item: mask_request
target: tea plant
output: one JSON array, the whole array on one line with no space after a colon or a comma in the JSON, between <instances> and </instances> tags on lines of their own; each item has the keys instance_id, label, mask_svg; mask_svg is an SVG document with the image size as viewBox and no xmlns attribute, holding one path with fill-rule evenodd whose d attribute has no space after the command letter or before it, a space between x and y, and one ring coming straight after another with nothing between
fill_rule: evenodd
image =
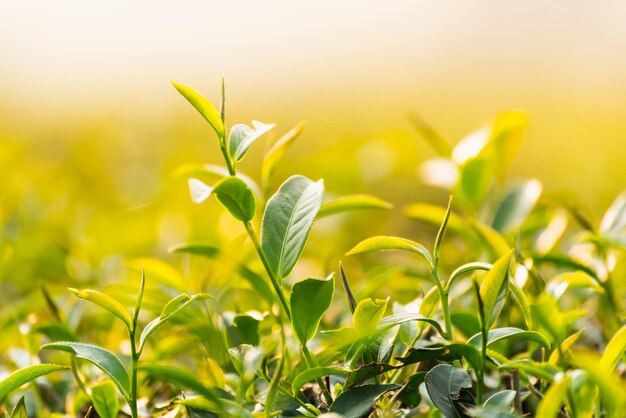
<instances>
[{"instance_id":1,"label":"tea plant","mask_svg":"<svg viewBox=\"0 0 626 418\"><path fill-rule=\"evenodd\" d=\"M392 205L369 195L350 195L324 203L324 182L295 174L275 188L274 178L281 161L304 128L302 123L266 147L259 185L239 168L256 141L276 127L253 120L252 125L236 124L227 131L224 83L222 79L220 110L192 88L173 82L175 88L211 126L224 165L188 164L176 170L176 178L185 178L193 202L208 213L212 195L241 228L230 224L232 242L193 241L171 246L171 252L192 259L206 259L213 268L201 286L212 298L203 293L190 296L183 290L192 287L173 275L171 266L148 259L147 271L164 278L148 292L144 273L135 296L117 298L98 291L69 289L73 294L110 312L122 322L121 356L101 346L78 341L79 330L71 310L68 320L46 289L42 293L54 321L25 332L32 347L42 338L49 340L36 357L61 363L58 351L70 352L69 366L33 363L19 369L0 382L0 399L9 417L22 417L32 410L43 416L66 410L78 416L141 416L194 417L214 416L441 417L619 417L626 402L624 383L626 339L624 296L626 229L626 194L619 196L597 226L568 201L542 197L541 182L532 179L510 186L505 175L520 146L526 122L524 115L512 112L499 115L492 124L453 146L416 115L412 121L440 156L425 164L424 179L451 196L446 207L417 202L404 208L405 215L420 222L423 239L433 238L430 246L413 237L377 235L358 241L324 265L324 277L306 277L307 262L299 262L304 253L319 257L322 249L306 246L316 220L361 209L390 210ZM57 372L62 381L52 390L67 399L60 403L44 393L43 378ZM169 321L178 324L180 332L154 334ZM142 308L159 316L145 323ZM18 393L19 387L32 382L33 391ZM406 296L398 282L409 283Z\"/></svg>"}]
</instances>

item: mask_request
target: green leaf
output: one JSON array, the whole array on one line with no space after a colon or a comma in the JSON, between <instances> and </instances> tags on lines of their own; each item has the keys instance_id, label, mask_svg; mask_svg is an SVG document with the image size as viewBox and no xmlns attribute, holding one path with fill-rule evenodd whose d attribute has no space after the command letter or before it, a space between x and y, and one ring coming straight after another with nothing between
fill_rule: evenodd
<instances>
[{"instance_id":1,"label":"green leaf","mask_svg":"<svg viewBox=\"0 0 626 418\"><path fill-rule=\"evenodd\" d=\"M507 111L499 114L496 118L492 125L488 147L493 148L496 158L495 174L501 182L506 173L513 163L519 151L528 122L528 118L525 114L515 111Z\"/></svg>"},{"instance_id":2,"label":"green leaf","mask_svg":"<svg viewBox=\"0 0 626 418\"><path fill-rule=\"evenodd\" d=\"M452 272L446 288L450 289L453 283L458 279L464 275L471 272L478 271L486 271L490 270L493 266L492 264L480 262L473 262L462 265Z\"/></svg>"},{"instance_id":3,"label":"green leaf","mask_svg":"<svg viewBox=\"0 0 626 418\"><path fill-rule=\"evenodd\" d=\"M14 372L0 382L0 403L7 395L21 386L36 379L36 378L61 370L69 369L69 367L52 364L37 364L35 365L28 366Z\"/></svg>"},{"instance_id":4,"label":"green leaf","mask_svg":"<svg viewBox=\"0 0 626 418\"><path fill-rule=\"evenodd\" d=\"M419 391L419 387L424 381L427 372L417 372L409 377L406 382L402 390L402 393L398 399L404 404L411 408L416 408L420 403L422 399L421 395Z\"/></svg>"},{"instance_id":5,"label":"green leaf","mask_svg":"<svg viewBox=\"0 0 626 418\"><path fill-rule=\"evenodd\" d=\"M493 267L486 275L480 289L480 296L483 302L484 310L484 316L486 320L486 327L489 327L497 318L504 302L508 288L508 278L514 253L512 249L509 253L497 260Z\"/></svg>"},{"instance_id":6,"label":"green leaf","mask_svg":"<svg viewBox=\"0 0 626 418\"><path fill-rule=\"evenodd\" d=\"M174 316L195 301L211 298L213 296L206 294L197 294L191 297L185 294L183 294L175 297L168 302L163 309L159 317L156 318L145 326L140 336L138 352L141 353L143 350L147 339L166 323Z\"/></svg>"},{"instance_id":7,"label":"green leaf","mask_svg":"<svg viewBox=\"0 0 626 418\"><path fill-rule=\"evenodd\" d=\"M373 407L377 400L384 394L390 391L400 388L400 385L390 384L373 384L369 385L365 385L352 388L342 393L337 398L330 407L329 412L340 414L345 418L358 418L366 416Z\"/></svg>"},{"instance_id":8,"label":"green leaf","mask_svg":"<svg viewBox=\"0 0 626 418\"><path fill-rule=\"evenodd\" d=\"M350 310L353 315L356 308L357 304L356 299L351 289L346 275L343 266L340 261L340 274L342 279L342 283L350 309Z\"/></svg>"},{"instance_id":9,"label":"green leaf","mask_svg":"<svg viewBox=\"0 0 626 418\"><path fill-rule=\"evenodd\" d=\"M225 136L224 127L220 115L210 101L198 93L193 89L187 86L173 82L171 83L176 89L201 115L212 127L220 139Z\"/></svg>"},{"instance_id":10,"label":"green leaf","mask_svg":"<svg viewBox=\"0 0 626 418\"><path fill-rule=\"evenodd\" d=\"M527 359L519 359L500 364L499 369L504 370L518 370L545 380L549 382L553 381L555 376L560 372L560 369L548 363L540 363Z\"/></svg>"},{"instance_id":11,"label":"green leaf","mask_svg":"<svg viewBox=\"0 0 626 418\"><path fill-rule=\"evenodd\" d=\"M28 416L25 405L25 399L23 395L13 409L10 416L12 418L28 418Z\"/></svg>"},{"instance_id":12,"label":"green leaf","mask_svg":"<svg viewBox=\"0 0 626 418\"><path fill-rule=\"evenodd\" d=\"M451 321L455 328L468 338L481 331L480 319L475 311L456 311L451 313Z\"/></svg>"},{"instance_id":13,"label":"green leaf","mask_svg":"<svg viewBox=\"0 0 626 418\"><path fill-rule=\"evenodd\" d=\"M116 392L116 386L114 382L110 380L105 380L91 387L91 400L96 411L101 418L117 418L119 410L119 401Z\"/></svg>"},{"instance_id":14,"label":"green leaf","mask_svg":"<svg viewBox=\"0 0 626 418\"><path fill-rule=\"evenodd\" d=\"M607 345L602 355L600 362L600 368L610 373L615 369L620 360L624 358L626 351L626 325L624 325L616 332Z\"/></svg>"},{"instance_id":15,"label":"green leaf","mask_svg":"<svg viewBox=\"0 0 626 418\"><path fill-rule=\"evenodd\" d=\"M604 293L604 289L599 285L597 283L595 279L583 271L576 271L559 274L551 278L546 288L546 292L551 295L558 301L569 288L589 288L598 293Z\"/></svg>"},{"instance_id":16,"label":"green leaf","mask_svg":"<svg viewBox=\"0 0 626 418\"><path fill-rule=\"evenodd\" d=\"M559 415L561 410L561 406L565 401L570 381L569 376L564 376L560 381L553 383L545 393L538 406L536 413L536 418L553 418Z\"/></svg>"},{"instance_id":17,"label":"green leaf","mask_svg":"<svg viewBox=\"0 0 626 418\"><path fill-rule=\"evenodd\" d=\"M242 314L234 316L233 323L233 329L236 334L234 337L237 341L232 345L248 344L256 346L260 343L259 327L262 317Z\"/></svg>"},{"instance_id":18,"label":"green leaf","mask_svg":"<svg viewBox=\"0 0 626 418\"><path fill-rule=\"evenodd\" d=\"M344 387L351 387L359 384L367 380L379 375L399 367L384 363L367 363L369 364L364 364L354 370L349 371L346 377Z\"/></svg>"},{"instance_id":19,"label":"green leaf","mask_svg":"<svg viewBox=\"0 0 626 418\"><path fill-rule=\"evenodd\" d=\"M463 415L458 404L462 396L461 389L470 389L472 386L472 381L470 376L465 370L454 367L448 364L441 364L432 368L425 377L425 383L427 391L433 403L441 412L446 418L451 418Z\"/></svg>"},{"instance_id":20,"label":"green leaf","mask_svg":"<svg viewBox=\"0 0 626 418\"><path fill-rule=\"evenodd\" d=\"M256 206L255 198L253 193L246 183L238 177L229 177L218 182L213 188L213 192L216 196L219 202L238 220L245 222L249 221L254 217Z\"/></svg>"},{"instance_id":21,"label":"green leaf","mask_svg":"<svg viewBox=\"0 0 626 418\"><path fill-rule=\"evenodd\" d=\"M337 214L350 211L368 209L391 209L393 205L376 197L368 195L353 195L349 196L345 196L323 204L318 213L318 219Z\"/></svg>"},{"instance_id":22,"label":"green leaf","mask_svg":"<svg viewBox=\"0 0 626 418\"><path fill-rule=\"evenodd\" d=\"M301 255L317 213L322 203L324 195L323 181L314 182L302 176L291 176L268 202L263 218L261 232L261 246L273 275L279 280L287 277L294 267Z\"/></svg>"},{"instance_id":23,"label":"green leaf","mask_svg":"<svg viewBox=\"0 0 626 418\"><path fill-rule=\"evenodd\" d=\"M359 336L364 336L372 334L376 329L385 312L388 301L387 299L373 299L369 298L361 301L358 304L353 315L353 325Z\"/></svg>"},{"instance_id":24,"label":"green leaf","mask_svg":"<svg viewBox=\"0 0 626 418\"><path fill-rule=\"evenodd\" d=\"M447 139L445 138L433 128L416 112L411 112L409 115L413 125L419 133L440 156L447 158L451 157L452 147Z\"/></svg>"},{"instance_id":25,"label":"green leaf","mask_svg":"<svg viewBox=\"0 0 626 418\"><path fill-rule=\"evenodd\" d=\"M525 181L525 182L513 188L504 198L497 209L491 226L498 231L505 234L517 230L526 219L535 205L541 195L542 187L541 183L536 179Z\"/></svg>"},{"instance_id":26,"label":"green leaf","mask_svg":"<svg viewBox=\"0 0 626 418\"><path fill-rule=\"evenodd\" d=\"M278 163L285 154L291 145L304 129L305 123L300 121L298 124L273 144L265 154L263 161L261 180L262 178L263 195L264 197L269 196L269 192L271 184L271 180Z\"/></svg>"},{"instance_id":27,"label":"green leaf","mask_svg":"<svg viewBox=\"0 0 626 418\"><path fill-rule=\"evenodd\" d=\"M459 168L459 179L454 190L454 195L470 206L476 208L488 195L492 181L494 166L493 158L483 155L479 155L465 161Z\"/></svg>"},{"instance_id":28,"label":"green leaf","mask_svg":"<svg viewBox=\"0 0 626 418\"><path fill-rule=\"evenodd\" d=\"M497 392L491 396L484 402L483 407L484 408L491 411L510 411L514 402L516 394L516 390L503 390L498 392Z\"/></svg>"},{"instance_id":29,"label":"green leaf","mask_svg":"<svg viewBox=\"0 0 626 418\"><path fill-rule=\"evenodd\" d=\"M41 349L49 349L65 351L73 354L77 358L86 360L92 363L109 375L117 385L124 398L129 399L130 383L130 379L126 368L117 356L111 352L103 348L93 345L80 343L66 342L57 342L43 345Z\"/></svg>"},{"instance_id":30,"label":"green leaf","mask_svg":"<svg viewBox=\"0 0 626 418\"><path fill-rule=\"evenodd\" d=\"M402 250L415 253L421 256L427 263L430 268L432 267L433 263L432 257L428 251L423 245L408 239L390 236L375 236L362 241L345 254L348 255L352 255L366 253L375 251L398 250Z\"/></svg>"},{"instance_id":31,"label":"green leaf","mask_svg":"<svg viewBox=\"0 0 626 418\"><path fill-rule=\"evenodd\" d=\"M333 366L328 366L324 367L316 367L308 369L298 374L294 379L291 386L292 393L296 395L300 388L307 383L329 375L338 375L345 374L348 370L341 367Z\"/></svg>"},{"instance_id":32,"label":"green leaf","mask_svg":"<svg viewBox=\"0 0 626 418\"><path fill-rule=\"evenodd\" d=\"M550 347L550 342L541 333L534 331L525 331L521 329L512 327L505 327L503 328L499 328L493 329L488 332L487 342L487 346L499 341L506 339L514 338L523 339L529 341L533 341L538 343L549 349ZM481 347L482 335L481 333L477 333L470 338L466 343L478 349Z\"/></svg>"},{"instance_id":33,"label":"green leaf","mask_svg":"<svg viewBox=\"0 0 626 418\"><path fill-rule=\"evenodd\" d=\"M516 283L514 280L509 279L508 285L511 293L515 301L519 307L522 312L526 326L529 328L531 328L533 324L532 315L529 303L525 293Z\"/></svg>"},{"instance_id":34,"label":"green leaf","mask_svg":"<svg viewBox=\"0 0 626 418\"><path fill-rule=\"evenodd\" d=\"M109 296L101 292L89 289L79 290L71 288L67 289L77 297L89 301L112 313L123 321L129 330L133 330L132 319L128 311L121 303Z\"/></svg>"},{"instance_id":35,"label":"green leaf","mask_svg":"<svg viewBox=\"0 0 626 418\"><path fill-rule=\"evenodd\" d=\"M202 256L209 258L215 258L222 251L219 247L209 244L198 242L192 242L188 243L177 244L172 246L168 248L168 251L172 253L187 253Z\"/></svg>"},{"instance_id":36,"label":"green leaf","mask_svg":"<svg viewBox=\"0 0 626 418\"><path fill-rule=\"evenodd\" d=\"M245 124L236 124L231 129L229 137L228 146L229 154L233 162L237 162L242 159L253 142L273 128L276 124L266 124L253 120L252 123L254 130Z\"/></svg>"},{"instance_id":37,"label":"green leaf","mask_svg":"<svg viewBox=\"0 0 626 418\"><path fill-rule=\"evenodd\" d=\"M433 326L441 336L444 334L440 324L435 320L424 316L420 314L410 313L399 313L383 317L379 322L377 332L379 334L393 327L410 321L423 322Z\"/></svg>"},{"instance_id":38,"label":"green leaf","mask_svg":"<svg viewBox=\"0 0 626 418\"><path fill-rule=\"evenodd\" d=\"M497 231L472 219L470 219L469 223L472 229L486 248L494 258L499 258L505 255L510 251L510 247L504 237Z\"/></svg>"},{"instance_id":39,"label":"green leaf","mask_svg":"<svg viewBox=\"0 0 626 418\"><path fill-rule=\"evenodd\" d=\"M152 364L152 365L141 365L139 369L144 371L149 375L156 378L164 380L171 383L174 383L180 386L191 389L200 395L211 401L216 405L221 405L220 399L214 391L207 387L191 372L185 369L179 367Z\"/></svg>"},{"instance_id":40,"label":"green leaf","mask_svg":"<svg viewBox=\"0 0 626 418\"><path fill-rule=\"evenodd\" d=\"M174 171L173 176L177 178L181 177L186 178L201 178L220 179L227 178L231 176L227 168L218 165L208 164L189 163L181 166ZM236 176L245 182L254 193L257 196L262 196L259 187L253 179L246 175L238 171Z\"/></svg>"},{"instance_id":41,"label":"green leaf","mask_svg":"<svg viewBox=\"0 0 626 418\"><path fill-rule=\"evenodd\" d=\"M430 225L438 229L446 216L446 209L435 205L421 203L417 203L406 206L404 210L405 215L410 218ZM448 230L457 234L465 234L468 230L468 226L462 217L453 212L451 212L449 216L447 227Z\"/></svg>"},{"instance_id":42,"label":"green leaf","mask_svg":"<svg viewBox=\"0 0 626 418\"><path fill-rule=\"evenodd\" d=\"M315 336L320 322L324 314L330 306L334 292L334 274L332 274L325 279L309 278L297 282L293 285L290 300L290 304L292 316L292 324L294 332L298 340L301 344L305 344Z\"/></svg>"},{"instance_id":43,"label":"green leaf","mask_svg":"<svg viewBox=\"0 0 626 418\"><path fill-rule=\"evenodd\" d=\"M438 288L435 286L428 291L422 300L418 313L426 317L432 318L435 312L439 302L439 293ZM422 322L418 324L420 330L422 330L426 327L426 323Z\"/></svg>"}]
</instances>

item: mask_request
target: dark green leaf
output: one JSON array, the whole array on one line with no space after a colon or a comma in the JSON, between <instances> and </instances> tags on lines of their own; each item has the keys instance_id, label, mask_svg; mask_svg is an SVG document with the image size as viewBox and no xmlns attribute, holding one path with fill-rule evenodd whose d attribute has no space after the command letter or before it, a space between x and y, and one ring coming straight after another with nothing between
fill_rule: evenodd
<instances>
[{"instance_id":1,"label":"dark green leaf","mask_svg":"<svg viewBox=\"0 0 626 418\"><path fill-rule=\"evenodd\" d=\"M389 364L385 363L368 363L370 364L365 364L354 370L349 372L346 377L345 386L350 387L358 385L367 380L384 373L397 368L397 366L393 366Z\"/></svg>"},{"instance_id":2,"label":"dark green leaf","mask_svg":"<svg viewBox=\"0 0 626 418\"><path fill-rule=\"evenodd\" d=\"M421 395L419 391L419 387L424 381L427 372L418 372L408 378L403 388L399 399L402 403L410 408L416 408L420 403L422 399Z\"/></svg>"},{"instance_id":3,"label":"dark green leaf","mask_svg":"<svg viewBox=\"0 0 626 418\"><path fill-rule=\"evenodd\" d=\"M447 418L452 418L465 415L458 404L462 397L461 390L472 388L472 381L470 376L465 370L446 364L440 364L431 369L425 377L425 382L426 388L431 399L434 404L442 413Z\"/></svg>"},{"instance_id":4,"label":"dark green leaf","mask_svg":"<svg viewBox=\"0 0 626 418\"><path fill-rule=\"evenodd\" d=\"M216 405L220 405L220 399L213 390L205 386L196 376L196 375L185 369L173 366L157 365L143 365L139 368L144 371L150 376L170 382L186 388L191 389L200 395L211 401Z\"/></svg>"},{"instance_id":5,"label":"dark green leaf","mask_svg":"<svg viewBox=\"0 0 626 418\"><path fill-rule=\"evenodd\" d=\"M323 181L314 182L302 176L291 176L268 202L263 218L261 233L261 246L273 275L280 281L289 275L301 255L317 213L322 203L324 195Z\"/></svg>"},{"instance_id":6,"label":"dark green leaf","mask_svg":"<svg viewBox=\"0 0 626 418\"><path fill-rule=\"evenodd\" d=\"M400 388L400 385L390 384L374 384L355 387L344 392L334 401L329 410L330 412L334 412L340 414L345 418L358 418L366 416L373 407L379 397L390 391Z\"/></svg>"}]
</instances>

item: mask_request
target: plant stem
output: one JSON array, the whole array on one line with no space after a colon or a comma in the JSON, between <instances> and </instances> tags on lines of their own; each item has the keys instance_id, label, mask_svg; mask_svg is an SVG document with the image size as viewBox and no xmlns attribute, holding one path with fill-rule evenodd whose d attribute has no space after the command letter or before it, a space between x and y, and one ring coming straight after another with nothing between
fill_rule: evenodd
<instances>
[{"instance_id":1,"label":"plant stem","mask_svg":"<svg viewBox=\"0 0 626 418\"><path fill-rule=\"evenodd\" d=\"M282 307L290 322L291 320L291 313L290 308L278 278L273 274L268 261L262 249L253 227L250 221L245 221L244 225L249 237L253 243L259 257L260 258L269 277L273 287L278 297Z\"/></svg>"},{"instance_id":2,"label":"plant stem","mask_svg":"<svg viewBox=\"0 0 626 418\"><path fill-rule=\"evenodd\" d=\"M301 344L301 349L303 353L304 357L306 363L308 368L318 367L317 361L312 354L306 345L307 344ZM328 388L325 383L321 378L317 378L316 381L321 391L326 403L330 406L333 401L332 396Z\"/></svg>"},{"instance_id":3,"label":"plant stem","mask_svg":"<svg viewBox=\"0 0 626 418\"><path fill-rule=\"evenodd\" d=\"M129 406L131 410L131 418L138 418L137 399L137 366L139 355L138 357L137 349L135 341L135 330L133 329L130 333L131 355L130 362L131 360L130 369L131 374L130 391L130 399Z\"/></svg>"},{"instance_id":4,"label":"plant stem","mask_svg":"<svg viewBox=\"0 0 626 418\"><path fill-rule=\"evenodd\" d=\"M444 319L444 330L446 335L444 337L450 341L453 339L452 330L451 320L449 310L449 304L448 297L449 293L448 289L445 289L443 284L439 276L438 269L438 259L436 259L432 268L432 274L435 280L439 295L442 308L442 312Z\"/></svg>"}]
</instances>

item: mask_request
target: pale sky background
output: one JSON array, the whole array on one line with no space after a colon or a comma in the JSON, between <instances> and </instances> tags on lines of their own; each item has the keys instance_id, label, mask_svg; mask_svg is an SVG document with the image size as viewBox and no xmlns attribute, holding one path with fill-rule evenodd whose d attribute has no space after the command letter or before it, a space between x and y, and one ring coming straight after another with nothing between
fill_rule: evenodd
<instances>
[{"instance_id":1,"label":"pale sky background","mask_svg":"<svg viewBox=\"0 0 626 418\"><path fill-rule=\"evenodd\" d=\"M312 135L324 144L346 136L371 135L395 129L411 132L405 116L408 109L416 109L455 142L502 109L515 108L528 112L532 123L517 171L526 176L538 171L548 188L584 190L583 197L606 203L626 185L626 151L626 2L620 1L336 1L105 1L0 1L0 121L10 133L41 129L54 122L63 123L112 114L131 120L158 120L185 111L168 80L186 82L216 100L220 74L226 74L232 117L246 121L253 118L290 125L307 118ZM572 171L559 174L559 184L551 183L550 172L556 158L569 163L558 168ZM610 185L593 183L602 177L611 177Z\"/></svg>"}]
</instances>

